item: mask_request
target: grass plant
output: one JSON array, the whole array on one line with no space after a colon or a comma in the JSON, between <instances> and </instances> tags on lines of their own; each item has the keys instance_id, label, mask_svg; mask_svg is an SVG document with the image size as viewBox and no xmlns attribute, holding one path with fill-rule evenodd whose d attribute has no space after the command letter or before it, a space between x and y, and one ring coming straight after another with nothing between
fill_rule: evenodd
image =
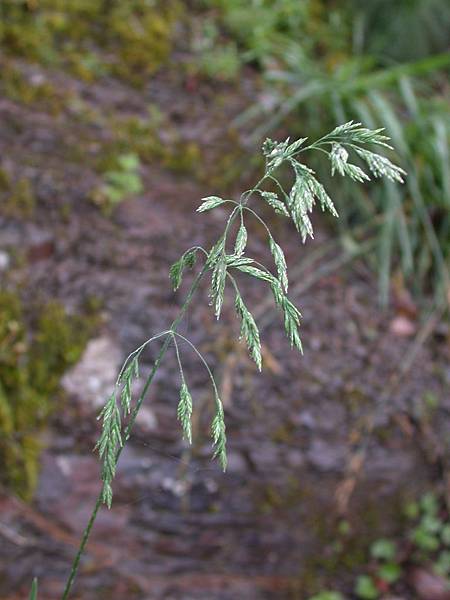
<instances>
[{"instance_id":1,"label":"grass plant","mask_svg":"<svg viewBox=\"0 0 450 600\"><path fill-rule=\"evenodd\" d=\"M292 347L302 352L300 333L301 313L288 296L289 279L284 251L275 239L268 225L259 214L257 205L269 205L275 213L291 221L304 243L308 237L313 238L314 230L310 216L316 204L334 216L338 216L332 200L312 169L306 166L301 160L305 152L315 152L325 156L331 166L331 173L362 183L369 181L370 177L387 179L396 183L403 183L404 171L373 149L390 147L382 129L371 130L351 121L337 127L313 143L306 138L300 138L292 142L289 138L279 143L267 138L262 149L265 160L264 173L254 187L242 193L238 200L213 196L205 197L196 212L203 213L218 209L227 209L223 231L209 250L199 246L189 248L170 269L170 277L174 290L181 287L185 270L194 268L199 260L203 261L192 281L180 311L170 327L147 340L127 357L118 375L116 385L99 416L102 423L102 432L96 447L102 463L101 474L102 486L76 555L61 600L67 600L71 593L81 559L100 509L104 504L110 509L113 498L113 483L118 462L125 444L129 439L138 414L156 374L168 350L174 346L180 375L180 393L177 414L184 437L189 444L192 440L191 418L194 408L193 401L183 368L179 340L195 353L211 380L214 414L211 424L212 452L224 471L227 466L227 441L224 409L213 374L204 357L192 342L179 333L178 329L188 310L194 302L201 282L205 277L209 278L209 301L217 320L221 315L227 289L233 293L236 312L240 323L240 334L259 370L262 366L261 342L257 323L242 295L239 284L242 277L254 278L271 290L275 304L281 312L285 332ZM245 226L249 219L255 219L265 233L273 264L271 268L247 254L249 228ZM138 397L133 398L133 387L139 375L141 356L148 346L157 342L161 343L158 355ZM279 176L287 170L290 174L290 187L286 189ZM38 584L33 584L32 598L36 597ZM360 165L350 162L350 158L359 160Z\"/></svg>"}]
</instances>

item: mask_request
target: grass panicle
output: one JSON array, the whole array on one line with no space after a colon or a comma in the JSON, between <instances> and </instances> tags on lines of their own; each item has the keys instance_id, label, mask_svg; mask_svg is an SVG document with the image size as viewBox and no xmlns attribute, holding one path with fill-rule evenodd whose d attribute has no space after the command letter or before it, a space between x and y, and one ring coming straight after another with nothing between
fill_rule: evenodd
<instances>
[{"instance_id":1,"label":"grass panicle","mask_svg":"<svg viewBox=\"0 0 450 600\"><path fill-rule=\"evenodd\" d=\"M211 423L212 455L217 458L224 471L227 465L227 441L224 409L213 374L207 362L195 345L177 330L196 294L201 280L208 275L210 279L210 301L216 318L220 319L227 294L227 283L231 282L235 297L235 308L240 324L240 334L259 370L262 366L261 342L258 327L250 308L245 304L239 289L239 279L251 277L272 290L275 303L283 315L285 333L292 347L302 353L300 334L301 313L287 295L289 285L287 264L284 251L257 210L259 205L270 206L276 214L290 218L304 243L314 232L310 216L316 203L333 215L338 216L333 203L322 184L317 180L315 172L300 161L300 155L307 151L318 151L330 161L332 171L358 182L365 182L368 178L358 166L347 163L352 151L365 160L374 175L400 182L405 172L366 147L376 145L387 146L388 139L381 129L370 130L351 120L315 142L306 145L307 138L278 142L268 139L264 142L263 151L266 161L265 171L259 182L251 189L244 192L238 200L225 200L218 196L205 197L197 211L201 213L215 209L229 207L223 232L209 251L197 246L186 251L170 269L169 275L174 290L178 290L182 284L185 268L194 268L199 251L206 258L193 280L179 314L169 329L158 334L146 341L127 358L118 377L116 387L99 415L102 425L102 432L96 447L102 463L102 489L80 545L62 599L67 600L93 525L102 504L111 507L116 469L124 444L129 438L138 413L156 373L172 342L175 349L181 380L177 414L185 441L192 443L192 429L193 403L182 366L180 341L194 352L207 371L213 390L213 415ZM254 218L267 236L268 247L274 264L269 267L248 255L248 229L244 223L247 218ZM140 357L145 348L157 340L162 340L162 346L138 398L133 400L133 384L138 379ZM292 184L289 191L285 191L277 173L286 167L292 172ZM272 191L275 184L279 192Z\"/></svg>"}]
</instances>

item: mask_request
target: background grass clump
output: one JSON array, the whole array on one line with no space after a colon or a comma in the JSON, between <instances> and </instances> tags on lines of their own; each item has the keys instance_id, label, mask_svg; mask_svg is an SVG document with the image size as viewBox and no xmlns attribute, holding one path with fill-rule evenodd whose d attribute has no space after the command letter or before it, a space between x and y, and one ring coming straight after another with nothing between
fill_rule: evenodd
<instances>
[{"instance_id":1,"label":"background grass clump","mask_svg":"<svg viewBox=\"0 0 450 600\"><path fill-rule=\"evenodd\" d=\"M42 446L40 434L54 407L54 395L58 388L60 379L65 370L77 361L81 354L94 325L93 318L68 315L61 304L54 301L35 308L35 315L29 318L24 312L22 301L16 293L3 290L0 294L0 462L3 466L0 475L0 482L25 499L30 499L37 482L39 454Z\"/></svg>"},{"instance_id":2,"label":"background grass clump","mask_svg":"<svg viewBox=\"0 0 450 600\"><path fill-rule=\"evenodd\" d=\"M395 274L421 301L432 298L437 303L445 303L449 288L450 232L449 228L450 186L449 158L450 154L450 115L448 95L450 4L442 0L411 0L363 2L359 0L306 0L252 1L252 10L244 0L205 0L200 3L223 36L216 36L216 46L237 43L241 64L252 64L258 68L265 82L261 94L235 123L248 127L255 145L271 131L286 127L296 134L306 121L314 134L320 136L337 121L358 120L372 127L384 127L407 161L408 181L404 189L395 191L388 183L383 187L371 186L363 191L354 189L314 164L321 176L335 189L341 188L339 210L342 217L338 226L344 239L357 244L362 240L353 233L364 231L363 238L372 237L377 251L367 259L379 275L380 300L384 303L388 301L391 276Z\"/></svg>"}]
</instances>

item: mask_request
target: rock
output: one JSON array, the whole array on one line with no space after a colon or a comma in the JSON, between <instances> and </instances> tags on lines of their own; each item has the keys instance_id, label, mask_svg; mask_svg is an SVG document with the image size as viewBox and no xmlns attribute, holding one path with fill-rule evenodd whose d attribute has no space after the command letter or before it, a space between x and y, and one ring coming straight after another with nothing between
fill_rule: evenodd
<instances>
[{"instance_id":1,"label":"rock","mask_svg":"<svg viewBox=\"0 0 450 600\"><path fill-rule=\"evenodd\" d=\"M238 474L242 475L247 472L247 465L245 460L241 453L236 451L229 451L228 454L228 464L227 469L228 473L234 474Z\"/></svg>"},{"instance_id":2,"label":"rock","mask_svg":"<svg viewBox=\"0 0 450 600\"><path fill-rule=\"evenodd\" d=\"M415 568L411 570L409 579L420 600L450 600L450 591L446 579L422 568Z\"/></svg>"},{"instance_id":3,"label":"rock","mask_svg":"<svg viewBox=\"0 0 450 600\"><path fill-rule=\"evenodd\" d=\"M53 255L55 247L53 234L35 227L30 227L27 232L27 250L28 260L32 263L47 259Z\"/></svg>"},{"instance_id":4,"label":"rock","mask_svg":"<svg viewBox=\"0 0 450 600\"><path fill-rule=\"evenodd\" d=\"M296 468L304 466L305 459L301 450L297 449L293 448L295 449L289 449L287 453L287 464L291 467Z\"/></svg>"},{"instance_id":5,"label":"rock","mask_svg":"<svg viewBox=\"0 0 450 600\"><path fill-rule=\"evenodd\" d=\"M257 449L250 451L251 458L256 467L262 471L268 471L266 469L275 468L281 465L279 450L277 446L273 444L266 443L260 445Z\"/></svg>"},{"instance_id":6,"label":"rock","mask_svg":"<svg viewBox=\"0 0 450 600\"><path fill-rule=\"evenodd\" d=\"M310 410L302 410L292 416L292 420L295 425L304 427L312 430L316 428L317 423L317 419Z\"/></svg>"},{"instance_id":7,"label":"rock","mask_svg":"<svg viewBox=\"0 0 450 600\"><path fill-rule=\"evenodd\" d=\"M403 315L399 315L392 320L389 327L391 333L397 336L404 337L410 337L414 335L416 331L416 326L414 322L410 319Z\"/></svg>"},{"instance_id":8,"label":"rock","mask_svg":"<svg viewBox=\"0 0 450 600\"><path fill-rule=\"evenodd\" d=\"M149 433L154 431L157 429L158 423L157 418L152 410L146 406L142 406L139 411L136 421L137 425L143 433Z\"/></svg>"},{"instance_id":9,"label":"rock","mask_svg":"<svg viewBox=\"0 0 450 600\"><path fill-rule=\"evenodd\" d=\"M9 268L10 262L10 256L7 252L1 251L0 252L0 273L1 271L5 271Z\"/></svg>"},{"instance_id":10,"label":"rock","mask_svg":"<svg viewBox=\"0 0 450 600\"><path fill-rule=\"evenodd\" d=\"M62 380L62 388L72 397L96 411L104 405L105 401L112 391L115 384L122 359L122 354L119 347L110 337L105 336L94 339L89 342L81 359L71 370L66 373Z\"/></svg>"},{"instance_id":11,"label":"rock","mask_svg":"<svg viewBox=\"0 0 450 600\"><path fill-rule=\"evenodd\" d=\"M313 440L311 445L307 452L307 457L311 465L321 471L339 470L345 465L346 447L338 443L330 443L317 438Z\"/></svg>"}]
</instances>

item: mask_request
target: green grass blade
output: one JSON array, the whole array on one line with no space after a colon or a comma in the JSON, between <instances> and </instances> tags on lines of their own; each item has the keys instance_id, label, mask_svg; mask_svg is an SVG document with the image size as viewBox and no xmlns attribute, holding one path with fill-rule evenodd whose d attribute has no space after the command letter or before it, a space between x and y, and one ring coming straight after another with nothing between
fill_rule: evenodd
<instances>
[{"instance_id":1,"label":"green grass blade","mask_svg":"<svg viewBox=\"0 0 450 600\"><path fill-rule=\"evenodd\" d=\"M445 122L443 118L436 118L434 121L434 128L435 132L434 147L440 166L443 191L443 199L446 205L450 207L450 155L448 143L449 135L447 123Z\"/></svg>"},{"instance_id":2,"label":"green grass blade","mask_svg":"<svg viewBox=\"0 0 450 600\"><path fill-rule=\"evenodd\" d=\"M377 92L371 92L369 96L379 117L379 121L385 123L386 125L387 134L391 137L393 144L406 157L409 153L408 144L406 141L403 131L403 125L397 115L394 107L384 94Z\"/></svg>"},{"instance_id":3,"label":"green grass blade","mask_svg":"<svg viewBox=\"0 0 450 600\"><path fill-rule=\"evenodd\" d=\"M29 597L29 600L37 600L38 596L38 581L35 577L32 583L31 589Z\"/></svg>"},{"instance_id":4,"label":"green grass blade","mask_svg":"<svg viewBox=\"0 0 450 600\"><path fill-rule=\"evenodd\" d=\"M384 188L386 192L384 210L384 222L382 226L379 241L379 280L380 300L383 306L387 306L389 299L389 294L390 278L395 228L395 223L397 208L395 198L393 198L392 189L393 183L385 183Z\"/></svg>"},{"instance_id":5,"label":"green grass blade","mask_svg":"<svg viewBox=\"0 0 450 600\"><path fill-rule=\"evenodd\" d=\"M402 97L405 104L408 110L412 116L416 116L419 111L418 100L414 91L411 80L409 77L404 76L400 78L399 85Z\"/></svg>"}]
</instances>

